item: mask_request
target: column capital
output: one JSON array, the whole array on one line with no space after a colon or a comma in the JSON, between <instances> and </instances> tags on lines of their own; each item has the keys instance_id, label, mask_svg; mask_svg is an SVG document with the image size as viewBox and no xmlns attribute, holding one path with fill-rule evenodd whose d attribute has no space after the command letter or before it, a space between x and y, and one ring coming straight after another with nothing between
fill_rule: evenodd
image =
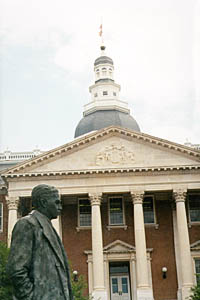
<instances>
[{"instance_id":1,"label":"column capital","mask_svg":"<svg viewBox=\"0 0 200 300\"><path fill-rule=\"evenodd\" d=\"M187 193L187 190L185 189L176 189L178 190L173 190L173 196L176 203L179 202L185 202Z\"/></svg>"},{"instance_id":2,"label":"column capital","mask_svg":"<svg viewBox=\"0 0 200 300\"><path fill-rule=\"evenodd\" d=\"M7 196L6 197L6 202L8 206L8 209L11 210L16 210L18 209L19 201L19 197Z\"/></svg>"},{"instance_id":3,"label":"column capital","mask_svg":"<svg viewBox=\"0 0 200 300\"><path fill-rule=\"evenodd\" d=\"M91 206L95 205L99 205L100 206L101 205L102 195L103 194L89 194L89 198L91 203Z\"/></svg>"},{"instance_id":4,"label":"column capital","mask_svg":"<svg viewBox=\"0 0 200 300\"><path fill-rule=\"evenodd\" d=\"M130 194L131 192L131 196L133 204L141 204L143 203L144 191L140 190L141 191L131 191Z\"/></svg>"}]
</instances>

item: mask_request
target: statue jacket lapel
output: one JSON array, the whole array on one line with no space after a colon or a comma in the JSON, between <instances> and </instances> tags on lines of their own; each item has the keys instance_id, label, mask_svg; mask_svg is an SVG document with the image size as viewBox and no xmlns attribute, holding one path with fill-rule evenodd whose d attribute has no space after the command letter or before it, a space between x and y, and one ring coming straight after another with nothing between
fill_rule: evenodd
<instances>
[{"instance_id":1,"label":"statue jacket lapel","mask_svg":"<svg viewBox=\"0 0 200 300\"><path fill-rule=\"evenodd\" d=\"M53 227L51 223L47 218L47 217L43 215L39 212L37 211L33 211L32 214L33 217L35 217L42 228L43 229L43 233L46 239L48 240L49 244L58 260L64 269L66 269L65 260L65 254L63 250L63 247L61 247L61 243L59 240L59 238Z\"/></svg>"}]
</instances>

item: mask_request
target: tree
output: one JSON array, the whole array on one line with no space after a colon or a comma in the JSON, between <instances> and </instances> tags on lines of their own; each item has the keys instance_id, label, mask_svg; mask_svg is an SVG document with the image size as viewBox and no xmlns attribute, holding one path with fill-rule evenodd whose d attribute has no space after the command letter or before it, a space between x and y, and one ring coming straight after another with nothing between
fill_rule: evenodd
<instances>
[{"instance_id":1,"label":"tree","mask_svg":"<svg viewBox=\"0 0 200 300\"><path fill-rule=\"evenodd\" d=\"M12 300L12 287L11 282L8 277L6 271L6 266L8 259L9 250L6 245L2 242L0 242L0 299L3 300Z\"/></svg>"},{"instance_id":2,"label":"tree","mask_svg":"<svg viewBox=\"0 0 200 300\"><path fill-rule=\"evenodd\" d=\"M72 290L74 297L75 300L89 300L90 298L89 296L84 293L87 287L87 284L83 276L83 275L76 276L76 278L75 278L73 273L71 269L71 278Z\"/></svg>"},{"instance_id":3,"label":"tree","mask_svg":"<svg viewBox=\"0 0 200 300\"><path fill-rule=\"evenodd\" d=\"M192 293L192 294L189 298L189 300L200 300L200 280L198 280L198 282L196 286L191 289Z\"/></svg>"}]
</instances>

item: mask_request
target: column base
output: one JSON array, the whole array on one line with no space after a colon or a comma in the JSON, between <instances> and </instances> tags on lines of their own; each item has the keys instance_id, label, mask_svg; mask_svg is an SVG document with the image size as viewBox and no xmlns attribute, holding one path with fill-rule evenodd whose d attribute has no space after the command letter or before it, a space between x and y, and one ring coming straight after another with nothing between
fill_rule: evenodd
<instances>
[{"instance_id":1,"label":"column base","mask_svg":"<svg viewBox=\"0 0 200 300\"><path fill-rule=\"evenodd\" d=\"M153 292L151 288L145 289L138 288L137 291L137 300L154 300L153 296Z\"/></svg>"},{"instance_id":2,"label":"column base","mask_svg":"<svg viewBox=\"0 0 200 300\"><path fill-rule=\"evenodd\" d=\"M94 290L92 293L92 300L108 300L108 298L106 290Z\"/></svg>"},{"instance_id":3,"label":"column base","mask_svg":"<svg viewBox=\"0 0 200 300\"><path fill-rule=\"evenodd\" d=\"M192 295L192 291L191 290L192 286L188 286L190 287L182 287L181 290L181 296L182 296L181 300L188 300L191 295Z\"/></svg>"}]
</instances>

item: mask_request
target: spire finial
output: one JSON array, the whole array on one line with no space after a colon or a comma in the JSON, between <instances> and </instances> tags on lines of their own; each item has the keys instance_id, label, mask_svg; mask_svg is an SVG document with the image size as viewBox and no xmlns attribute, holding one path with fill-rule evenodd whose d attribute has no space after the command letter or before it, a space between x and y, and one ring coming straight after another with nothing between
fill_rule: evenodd
<instances>
[{"instance_id":1,"label":"spire finial","mask_svg":"<svg viewBox=\"0 0 200 300\"><path fill-rule=\"evenodd\" d=\"M103 23L101 18L101 23L100 28L99 35L101 38L101 44L100 48L102 52L102 55L104 55L104 52L106 48L104 44L103 35Z\"/></svg>"}]
</instances>

